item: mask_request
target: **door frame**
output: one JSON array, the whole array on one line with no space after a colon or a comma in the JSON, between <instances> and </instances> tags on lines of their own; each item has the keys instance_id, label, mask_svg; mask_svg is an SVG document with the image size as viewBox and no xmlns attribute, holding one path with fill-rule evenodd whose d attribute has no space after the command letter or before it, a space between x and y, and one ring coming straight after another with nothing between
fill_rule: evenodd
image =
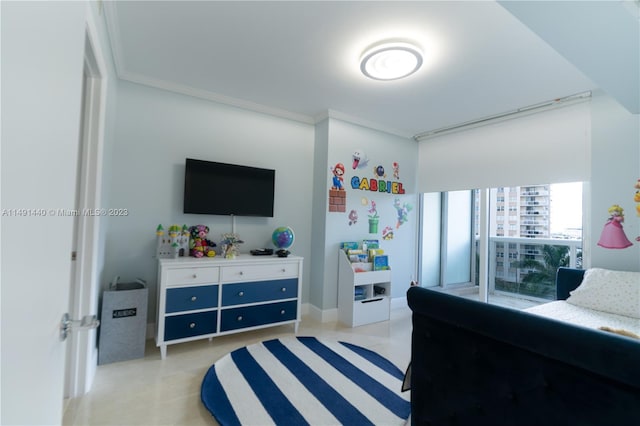
<instances>
[{"instance_id":1,"label":"door frame","mask_svg":"<svg viewBox=\"0 0 640 426\"><path fill-rule=\"evenodd\" d=\"M99 211L102 191L102 179L107 83L107 70L97 28L91 9L87 7L84 65L87 74L83 73L84 99L79 140L80 165L77 192L77 239L75 245L78 253L75 269L71 278L69 311L72 318L79 319L87 315L97 315L100 284L98 277L99 230L102 214L92 214ZM81 396L89 391L93 382L97 366L97 329L72 333L68 347L66 364L64 398L70 398Z\"/></svg>"}]
</instances>

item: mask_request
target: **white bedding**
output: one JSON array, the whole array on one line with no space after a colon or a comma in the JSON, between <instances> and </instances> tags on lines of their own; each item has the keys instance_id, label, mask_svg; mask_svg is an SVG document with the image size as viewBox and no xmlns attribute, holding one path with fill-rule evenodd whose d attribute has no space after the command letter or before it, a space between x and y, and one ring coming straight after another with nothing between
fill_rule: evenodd
<instances>
[{"instance_id":1,"label":"white bedding","mask_svg":"<svg viewBox=\"0 0 640 426\"><path fill-rule=\"evenodd\" d=\"M640 319L631 317L599 311L578 306L569 303L565 301L555 301L525 309L524 311L558 320L564 321L590 328L598 328L604 326L616 329L622 329L640 335Z\"/></svg>"}]
</instances>

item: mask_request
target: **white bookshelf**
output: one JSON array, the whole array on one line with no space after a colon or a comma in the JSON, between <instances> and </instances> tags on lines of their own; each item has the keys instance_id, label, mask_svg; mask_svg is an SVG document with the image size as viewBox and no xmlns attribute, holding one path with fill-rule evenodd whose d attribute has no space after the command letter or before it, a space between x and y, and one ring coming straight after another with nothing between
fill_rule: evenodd
<instances>
[{"instance_id":1,"label":"white bookshelf","mask_svg":"<svg viewBox=\"0 0 640 426\"><path fill-rule=\"evenodd\" d=\"M391 270L356 272L345 251L340 248L339 256L338 301L338 315L339 321L351 327L389 320L390 316L391 284ZM363 290L364 296L356 296L356 288ZM383 294L376 294L377 287L385 290Z\"/></svg>"}]
</instances>

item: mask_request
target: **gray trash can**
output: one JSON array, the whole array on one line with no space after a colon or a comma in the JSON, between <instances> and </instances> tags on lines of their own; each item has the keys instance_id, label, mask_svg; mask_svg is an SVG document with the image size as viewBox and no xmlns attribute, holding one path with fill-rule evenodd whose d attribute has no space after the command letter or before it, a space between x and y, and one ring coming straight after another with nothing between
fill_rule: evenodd
<instances>
[{"instance_id":1,"label":"gray trash can","mask_svg":"<svg viewBox=\"0 0 640 426\"><path fill-rule=\"evenodd\" d=\"M98 365L144 357L147 316L148 292L145 281L140 279L136 282L126 283L118 283L118 276L108 290L103 292L98 347Z\"/></svg>"}]
</instances>

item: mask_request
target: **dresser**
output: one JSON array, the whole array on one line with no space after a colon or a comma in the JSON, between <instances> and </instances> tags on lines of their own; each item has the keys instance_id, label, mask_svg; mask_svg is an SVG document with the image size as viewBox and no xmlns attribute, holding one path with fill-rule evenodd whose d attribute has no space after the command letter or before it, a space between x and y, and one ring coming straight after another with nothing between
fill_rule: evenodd
<instances>
[{"instance_id":1,"label":"dresser","mask_svg":"<svg viewBox=\"0 0 640 426\"><path fill-rule=\"evenodd\" d=\"M301 294L303 258L296 256L285 257L241 255L234 259L185 257L174 259L159 259L157 303L156 344L160 349L162 359L166 358L168 345L267 327L291 323L296 333L301 319Z\"/></svg>"}]
</instances>

